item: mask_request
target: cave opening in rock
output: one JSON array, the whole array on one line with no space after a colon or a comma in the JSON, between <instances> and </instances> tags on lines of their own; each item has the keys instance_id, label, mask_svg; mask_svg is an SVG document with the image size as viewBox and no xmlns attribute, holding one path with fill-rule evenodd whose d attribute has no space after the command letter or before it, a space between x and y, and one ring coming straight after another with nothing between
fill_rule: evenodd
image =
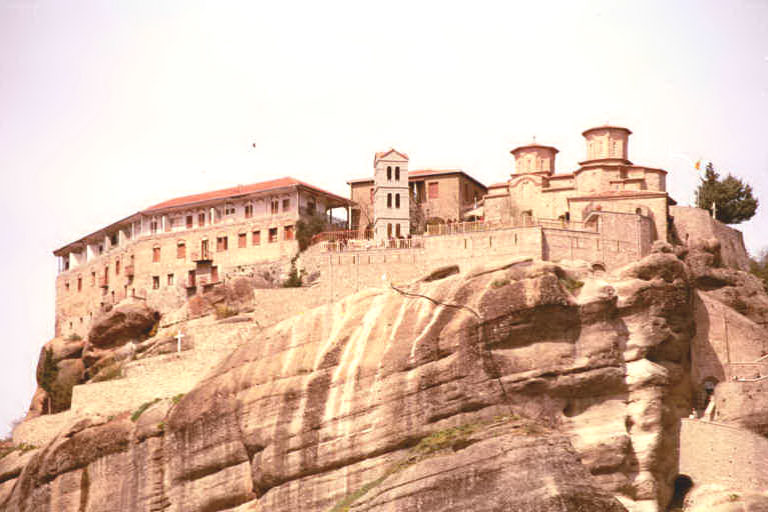
<instances>
[{"instance_id":1,"label":"cave opening in rock","mask_svg":"<svg viewBox=\"0 0 768 512\"><path fill-rule=\"evenodd\" d=\"M667 512L671 512L679 510L683 510L684 501L687 494L693 486L693 480L688 475L680 474L674 479L674 492L671 500L667 508Z\"/></svg>"}]
</instances>

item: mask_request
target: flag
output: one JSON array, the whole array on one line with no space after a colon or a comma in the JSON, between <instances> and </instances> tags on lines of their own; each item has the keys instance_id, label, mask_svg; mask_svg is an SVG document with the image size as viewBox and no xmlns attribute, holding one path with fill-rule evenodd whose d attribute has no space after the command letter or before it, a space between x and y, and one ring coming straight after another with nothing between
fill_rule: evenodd
<instances>
[{"instance_id":1,"label":"flag","mask_svg":"<svg viewBox=\"0 0 768 512\"><path fill-rule=\"evenodd\" d=\"M698 160L695 164L695 168L697 171L700 170L701 164L701 160Z\"/></svg>"}]
</instances>

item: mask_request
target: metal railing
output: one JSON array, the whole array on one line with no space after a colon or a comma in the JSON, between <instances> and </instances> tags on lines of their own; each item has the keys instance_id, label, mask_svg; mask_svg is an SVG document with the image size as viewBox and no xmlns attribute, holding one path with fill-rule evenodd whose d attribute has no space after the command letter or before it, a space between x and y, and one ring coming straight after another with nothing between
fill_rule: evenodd
<instances>
[{"instance_id":1,"label":"metal railing","mask_svg":"<svg viewBox=\"0 0 768 512\"><path fill-rule=\"evenodd\" d=\"M414 237L410 238L394 238L382 240L362 239L343 239L321 242L320 243L321 250L327 252L367 251L371 250L392 249L409 249L424 248L424 240L420 237Z\"/></svg>"}]
</instances>

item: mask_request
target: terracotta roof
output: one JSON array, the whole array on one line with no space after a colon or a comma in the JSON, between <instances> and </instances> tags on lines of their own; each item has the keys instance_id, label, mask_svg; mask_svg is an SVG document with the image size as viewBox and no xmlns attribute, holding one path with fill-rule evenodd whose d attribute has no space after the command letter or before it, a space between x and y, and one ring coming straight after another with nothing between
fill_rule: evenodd
<instances>
[{"instance_id":1,"label":"terracotta roof","mask_svg":"<svg viewBox=\"0 0 768 512\"><path fill-rule=\"evenodd\" d=\"M409 159L408 158L407 154L399 152L393 148L390 148L389 150L382 152L376 152L374 161L376 161L383 158L393 152L398 155L405 159Z\"/></svg>"},{"instance_id":2,"label":"terracotta roof","mask_svg":"<svg viewBox=\"0 0 768 512\"><path fill-rule=\"evenodd\" d=\"M489 185L487 188L490 189L495 188L499 188L506 187L508 184L508 182L500 182Z\"/></svg>"},{"instance_id":3,"label":"terracotta roof","mask_svg":"<svg viewBox=\"0 0 768 512\"><path fill-rule=\"evenodd\" d=\"M608 125L602 125L604 126L599 126L588 129L581 133L584 136L589 133L593 131L605 129L621 130L627 132L628 136L629 135L633 133L628 129L623 127Z\"/></svg>"},{"instance_id":4,"label":"terracotta roof","mask_svg":"<svg viewBox=\"0 0 768 512\"><path fill-rule=\"evenodd\" d=\"M291 177L286 177L267 181L247 185L241 185L224 189L174 198L149 207L141 213L145 213L163 209L184 206L211 200L222 199L287 187L294 186L302 186L321 194L326 195L345 203L349 203L349 200L337 195L295 179Z\"/></svg>"},{"instance_id":5,"label":"terracotta roof","mask_svg":"<svg viewBox=\"0 0 768 512\"><path fill-rule=\"evenodd\" d=\"M510 151L513 155L517 152L524 149L533 149L537 148L542 149L549 149L554 151L554 153L558 153L560 151L555 148L556 147L543 145L535 144L531 144L527 145L520 146L515 148Z\"/></svg>"}]
</instances>

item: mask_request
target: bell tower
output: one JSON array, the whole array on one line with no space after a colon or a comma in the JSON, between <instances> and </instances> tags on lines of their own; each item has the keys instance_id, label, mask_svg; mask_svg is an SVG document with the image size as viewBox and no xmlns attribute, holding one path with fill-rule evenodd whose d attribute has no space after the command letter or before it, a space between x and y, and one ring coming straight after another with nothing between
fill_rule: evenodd
<instances>
[{"instance_id":1,"label":"bell tower","mask_svg":"<svg viewBox=\"0 0 768 512\"><path fill-rule=\"evenodd\" d=\"M393 149L387 151L376 153L374 160L373 230L374 241L408 237L410 233L409 190L408 156Z\"/></svg>"}]
</instances>

